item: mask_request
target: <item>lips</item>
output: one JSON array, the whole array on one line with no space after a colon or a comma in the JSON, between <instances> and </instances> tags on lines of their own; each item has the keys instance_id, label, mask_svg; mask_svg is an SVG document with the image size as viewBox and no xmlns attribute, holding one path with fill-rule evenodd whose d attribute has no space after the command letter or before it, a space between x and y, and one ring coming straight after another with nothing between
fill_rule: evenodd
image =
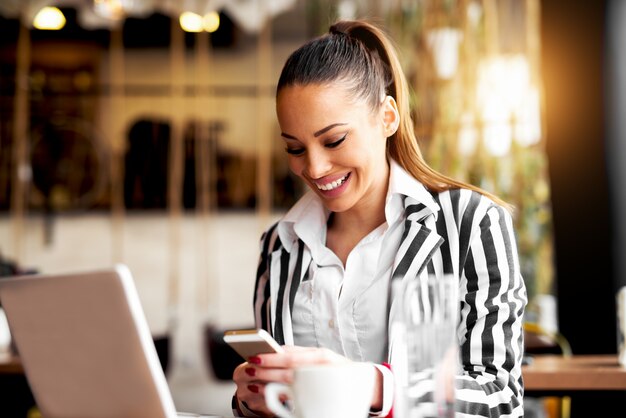
<instances>
[{"instance_id":1,"label":"lips","mask_svg":"<svg viewBox=\"0 0 626 418\"><path fill-rule=\"evenodd\" d=\"M318 189L324 191L331 191L339 187L347 180L350 175L350 173L349 173L338 179L328 183L322 184L316 182L315 184Z\"/></svg>"}]
</instances>

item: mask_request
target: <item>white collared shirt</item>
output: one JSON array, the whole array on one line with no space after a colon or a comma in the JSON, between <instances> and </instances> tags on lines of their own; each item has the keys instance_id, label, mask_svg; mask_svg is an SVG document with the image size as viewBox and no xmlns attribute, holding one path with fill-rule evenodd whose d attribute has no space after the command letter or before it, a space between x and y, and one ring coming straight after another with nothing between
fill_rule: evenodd
<instances>
[{"instance_id":1,"label":"white collared shirt","mask_svg":"<svg viewBox=\"0 0 626 418\"><path fill-rule=\"evenodd\" d=\"M432 208L435 213L439 208L432 197L420 183L402 169L395 161L390 160L390 177L385 208L385 222L365 236L349 254L344 267L340 259L326 246L327 220L330 213L324 207L319 197L310 191L279 223L279 233L282 242L292 242L295 234L309 248L312 259L306 279L301 282L296 293L292 313L294 345L316 347L326 347L355 361L366 361L381 363L387 360L388 292L393 262L404 231L404 211L403 196L410 196Z\"/></svg>"}]
</instances>

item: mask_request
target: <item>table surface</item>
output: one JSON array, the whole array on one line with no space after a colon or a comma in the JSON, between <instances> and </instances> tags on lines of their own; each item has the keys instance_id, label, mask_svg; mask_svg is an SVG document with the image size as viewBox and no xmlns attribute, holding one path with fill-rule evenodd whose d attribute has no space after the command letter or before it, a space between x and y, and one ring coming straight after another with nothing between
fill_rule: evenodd
<instances>
[{"instance_id":1,"label":"table surface","mask_svg":"<svg viewBox=\"0 0 626 418\"><path fill-rule=\"evenodd\" d=\"M569 358L557 355L535 355L531 364L523 366L522 371L524 379L525 390L529 391L538 390L626 390L626 368L620 365L615 354L610 355L576 355ZM0 356L0 374L17 374L24 372L19 358L12 356Z\"/></svg>"},{"instance_id":2,"label":"table surface","mask_svg":"<svg viewBox=\"0 0 626 418\"><path fill-rule=\"evenodd\" d=\"M524 379L524 386L526 391L539 390L626 390L626 367L622 367L618 361L617 355L576 355L569 358L557 355L535 355L531 364L522 367L522 371Z\"/></svg>"},{"instance_id":3,"label":"table surface","mask_svg":"<svg viewBox=\"0 0 626 418\"><path fill-rule=\"evenodd\" d=\"M11 354L5 353L0 353L0 374L19 374L23 373L23 368L20 360L15 356Z\"/></svg>"}]
</instances>

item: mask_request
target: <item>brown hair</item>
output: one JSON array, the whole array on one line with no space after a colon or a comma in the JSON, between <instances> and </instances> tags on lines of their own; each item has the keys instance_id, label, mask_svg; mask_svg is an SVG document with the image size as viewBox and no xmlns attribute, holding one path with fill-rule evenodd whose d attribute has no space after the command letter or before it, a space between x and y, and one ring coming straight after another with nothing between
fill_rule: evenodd
<instances>
[{"instance_id":1,"label":"brown hair","mask_svg":"<svg viewBox=\"0 0 626 418\"><path fill-rule=\"evenodd\" d=\"M354 97L367 100L373 110L377 109L384 95L392 96L397 103L400 120L397 132L387 140L387 154L432 192L439 192L459 188L467 188L486 196L510 210L510 206L497 197L473 185L455 180L436 171L427 164L419 148L414 129L409 102L409 88L395 49L391 41L383 31L369 22L359 21L339 21L330 27L329 33L308 42L292 53L284 65L277 86L277 96L283 87L295 85L322 84L336 82L343 83Z\"/></svg>"}]
</instances>

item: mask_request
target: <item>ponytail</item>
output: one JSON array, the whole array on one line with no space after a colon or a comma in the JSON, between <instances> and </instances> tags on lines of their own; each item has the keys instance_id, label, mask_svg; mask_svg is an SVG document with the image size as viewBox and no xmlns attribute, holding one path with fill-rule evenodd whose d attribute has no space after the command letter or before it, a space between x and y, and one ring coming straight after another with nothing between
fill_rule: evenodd
<instances>
[{"instance_id":1,"label":"ponytail","mask_svg":"<svg viewBox=\"0 0 626 418\"><path fill-rule=\"evenodd\" d=\"M452 189L463 188L474 190L510 210L511 206L492 194L470 184L455 180L432 169L425 161L418 145L409 103L409 88L394 46L389 38L379 27L362 20L357 21L340 21L332 25L327 34L308 42L293 53L285 63L277 87L277 96L283 87L294 85L323 84L334 82L343 82L354 96L367 100L373 110L377 110L384 95L392 96L397 104L400 122L397 130L387 141L387 155L431 191L437 193Z\"/></svg>"}]
</instances>

